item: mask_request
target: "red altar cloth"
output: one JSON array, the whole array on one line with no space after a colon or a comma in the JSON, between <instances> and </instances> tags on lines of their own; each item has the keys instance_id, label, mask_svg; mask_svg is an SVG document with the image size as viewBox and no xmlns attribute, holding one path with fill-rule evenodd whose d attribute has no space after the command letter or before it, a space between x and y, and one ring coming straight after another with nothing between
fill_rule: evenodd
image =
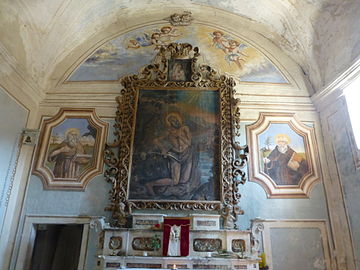
<instances>
[{"instance_id":1,"label":"red altar cloth","mask_svg":"<svg viewBox=\"0 0 360 270\"><path fill-rule=\"evenodd\" d=\"M163 233L163 256L167 256L168 249L169 245L169 241L171 226L175 225L180 226L181 226L180 241L180 256L188 256L189 254L189 241L190 223L190 219L188 218L165 218L164 220Z\"/></svg>"}]
</instances>

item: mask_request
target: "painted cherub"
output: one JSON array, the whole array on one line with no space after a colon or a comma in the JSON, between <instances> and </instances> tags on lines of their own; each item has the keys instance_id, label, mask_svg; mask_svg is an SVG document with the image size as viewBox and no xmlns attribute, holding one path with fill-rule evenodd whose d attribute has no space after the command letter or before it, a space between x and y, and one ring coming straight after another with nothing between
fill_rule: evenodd
<instances>
[{"instance_id":1,"label":"painted cherub","mask_svg":"<svg viewBox=\"0 0 360 270\"><path fill-rule=\"evenodd\" d=\"M165 26L161 28L159 33L158 44L163 45L167 45L171 43L173 39L174 38L179 36L182 34L178 33L178 32L176 28L172 28L171 26Z\"/></svg>"},{"instance_id":2,"label":"painted cherub","mask_svg":"<svg viewBox=\"0 0 360 270\"><path fill-rule=\"evenodd\" d=\"M142 47L146 47L151 45L153 44L152 37L150 37L150 35L146 33L142 33L144 34L137 36L133 39L129 40L129 42L127 48L133 49L137 49Z\"/></svg>"},{"instance_id":3,"label":"painted cherub","mask_svg":"<svg viewBox=\"0 0 360 270\"><path fill-rule=\"evenodd\" d=\"M235 40L229 40L227 41L228 45L224 42L222 42L223 47L224 45L226 55L225 58L229 63L233 62L242 70L243 66L242 62L245 62L245 58L249 56L242 52L247 46Z\"/></svg>"},{"instance_id":4,"label":"painted cherub","mask_svg":"<svg viewBox=\"0 0 360 270\"><path fill-rule=\"evenodd\" d=\"M226 54L225 57L226 60L229 64L233 62L234 63L241 69L243 68L243 63L241 62L245 62L245 57L249 57L243 52L243 50L248 47L244 44L237 41L226 35L221 31L216 30L218 31L215 31L211 34L213 38L212 41L212 46L216 47L216 48L220 49Z\"/></svg>"},{"instance_id":5,"label":"painted cherub","mask_svg":"<svg viewBox=\"0 0 360 270\"><path fill-rule=\"evenodd\" d=\"M148 35L148 33L144 33L134 38L129 40L127 47L129 49L138 49L142 47L146 47L154 45L156 50L160 49L161 46L167 45L172 42L172 39L181 35L181 33L178 33L177 29L170 26L165 26L160 29L161 30L157 29Z\"/></svg>"},{"instance_id":6,"label":"painted cherub","mask_svg":"<svg viewBox=\"0 0 360 270\"><path fill-rule=\"evenodd\" d=\"M165 26L158 30L152 33L151 37L151 41L154 46L155 44L155 50L161 49L160 48L160 47L165 46L171 43L172 42L174 37L177 37L181 35L182 34L178 33L177 29L170 26Z\"/></svg>"},{"instance_id":7,"label":"painted cherub","mask_svg":"<svg viewBox=\"0 0 360 270\"><path fill-rule=\"evenodd\" d=\"M212 46L213 46L224 51L226 53L224 45L223 47L223 42L226 42L226 39L223 32L219 31L215 31L212 33L213 41Z\"/></svg>"},{"instance_id":8,"label":"painted cherub","mask_svg":"<svg viewBox=\"0 0 360 270\"><path fill-rule=\"evenodd\" d=\"M177 37L181 35L179 34L177 29L170 26L165 26L160 29L160 35L162 38L167 37Z\"/></svg>"}]
</instances>

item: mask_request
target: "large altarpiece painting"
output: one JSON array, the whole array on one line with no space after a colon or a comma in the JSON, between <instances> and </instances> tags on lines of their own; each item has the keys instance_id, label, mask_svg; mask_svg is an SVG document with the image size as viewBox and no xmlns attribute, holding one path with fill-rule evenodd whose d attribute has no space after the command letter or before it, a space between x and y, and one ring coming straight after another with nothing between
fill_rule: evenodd
<instances>
[{"instance_id":1,"label":"large altarpiece painting","mask_svg":"<svg viewBox=\"0 0 360 270\"><path fill-rule=\"evenodd\" d=\"M210 66L198 64L199 49L191 45L172 43L166 47L162 47L152 63L142 69L138 75L124 77L120 81L124 88L117 99L118 107L114 126L116 139L113 143L106 144L105 161L107 168L105 175L108 181L112 183L109 210L113 212L113 218L116 226L124 226L128 215L135 209L184 210L207 210L218 211L224 216L224 228L234 228L237 215L242 213L239 204L240 195L238 185L245 182L245 175L242 170L246 161L247 147L239 145L234 139L239 137L239 111L234 94L234 80L225 76L220 76Z\"/></svg>"}]
</instances>

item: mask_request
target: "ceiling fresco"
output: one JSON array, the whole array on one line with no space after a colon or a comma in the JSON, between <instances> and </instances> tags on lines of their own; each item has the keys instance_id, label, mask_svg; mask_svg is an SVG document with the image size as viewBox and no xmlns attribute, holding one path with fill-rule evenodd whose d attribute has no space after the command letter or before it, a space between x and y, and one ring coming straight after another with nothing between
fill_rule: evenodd
<instances>
[{"instance_id":1,"label":"ceiling fresco","mask_svg":"<svg viewBox=\"0 0 360 270\"><path fill-rule=\"evenodd\" d=\"M275 83L285 84L289 82L285 78L272 62L257 50L239 38L214 28L202 25L180 26L171 26L167 24L156 26L149 26L127 33L108 42L102 46L89 57L72 74L68 79L69 82L80 81L110 81L117 80L125 75L136 74L141 67L150 63L153 59L161 46L174 42L182 43L186 42L199 47L201 55L199 60L210 65L221 73L226 74L233 77L240 82Z\"/></svg>"}]
</instances>

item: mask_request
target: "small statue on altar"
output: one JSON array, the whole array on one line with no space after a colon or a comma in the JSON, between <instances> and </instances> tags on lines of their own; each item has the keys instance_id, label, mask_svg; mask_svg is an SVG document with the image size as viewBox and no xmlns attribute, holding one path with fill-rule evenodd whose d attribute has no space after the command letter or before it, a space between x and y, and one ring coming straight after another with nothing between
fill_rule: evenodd
<instances>
[{"instance_id":1,"label":"small statue on altar","mask_svg":"<svg viewBox=\"0 0 360 270\"><path fill-rule=\"evenodd\" d=\"M125 203L121 202L119 202L118 207L118 212L116 216L117 222L119 226L125 226L127 222L126 214L125 210L126 206Z\"/></svg>"},{"instance_id":2,"label":"small statue on altar","mask_svg":"<svg viewBox=\"0 0 360 270\"><path fill-rule=\"evenodd\" d=\"M233 211L233 207L231 205L227 205L224 210L224 229L234 229L235 225L236 218L235 217L232 213Z\"/></svg>"},{"instance_id":3,"label":"small statue on altar","mask_svg":"<svg viewBox=\"0 0 360 270\"><path fill-rule=\"evenodd\" d=\"M180 250L180 242L181 226L173 225L172 224L170 231L169 243L167 255L170 256L179 256L181 255Z\"/></svg>"},{"instance_id":4,"label":"small statue on altar","mask_svg":"<svg viewBox=\"0 0 360 270\"><path fill-rule=\"evenodd\" d=\"M184 218L178 217L180 218L164 218L163 246L163 256L189 256L189 248L190 218Z\"/></svg>"}]
</instances>

